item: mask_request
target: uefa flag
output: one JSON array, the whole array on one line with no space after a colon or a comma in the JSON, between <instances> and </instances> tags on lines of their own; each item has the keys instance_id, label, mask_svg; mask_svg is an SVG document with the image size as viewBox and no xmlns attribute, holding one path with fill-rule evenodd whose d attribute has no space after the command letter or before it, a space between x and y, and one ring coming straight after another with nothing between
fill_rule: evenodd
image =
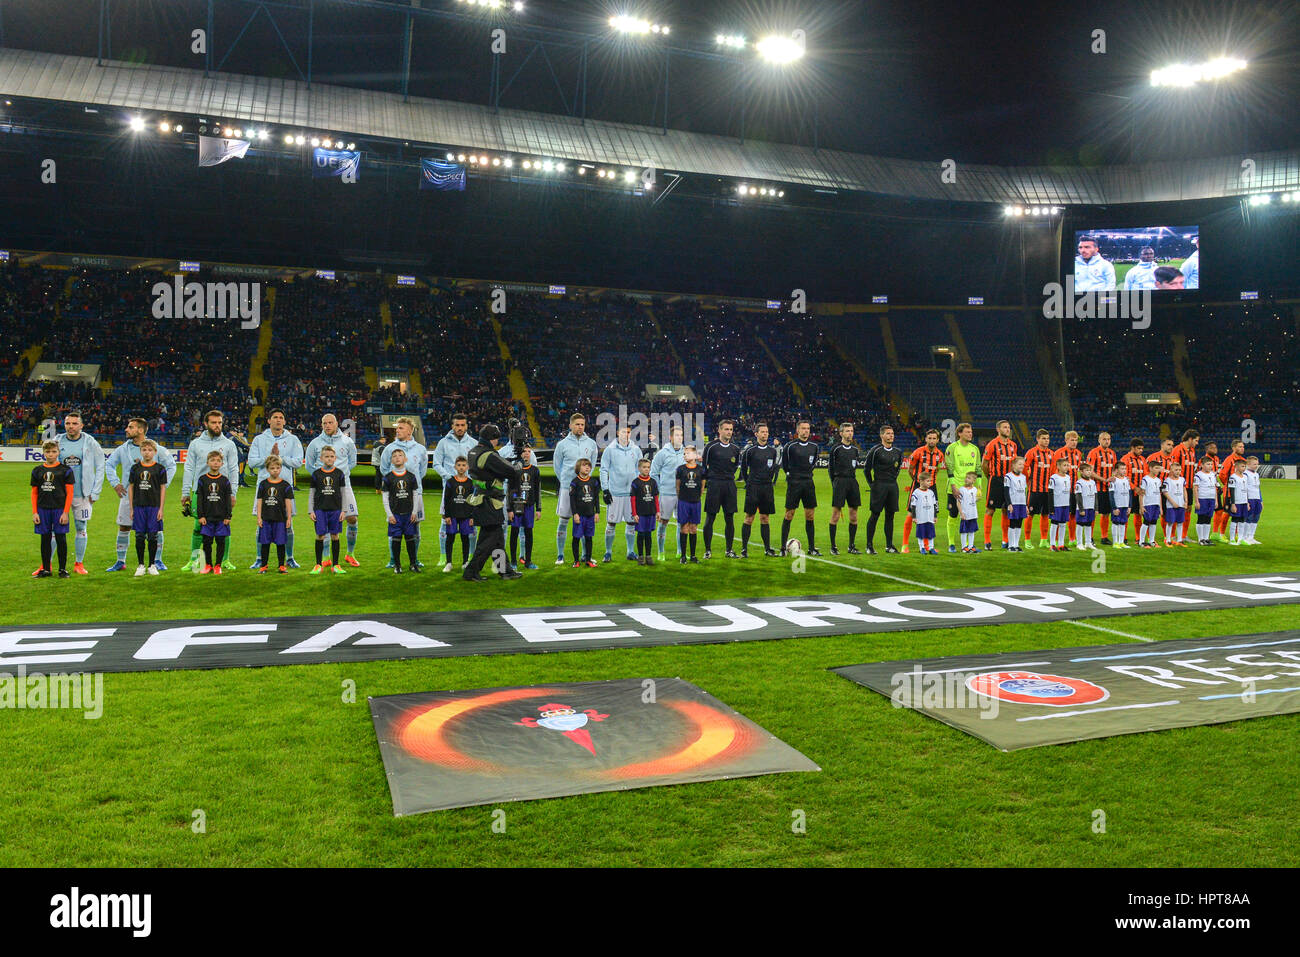
<instances>
[{"instance_id":1,"label":"uefa flag","mask_svg":"<svg viewBox=\"0 0 1300 957\"><path fill-rule=\"evenodd\" d=\"M199 135L199 167L206 167L215 166L234 158L244 158L250 144L247 140Z\"/></svg>"},{"instance_id":2,"label":"uefa flag","mask_svg":"<svg viewBox=\"0 0 1300 957\"><path fill-rule=\"evenodd\" d=\"M463 191L466 187L466 170L464 166L457 164L441 162L430 158L421 158L421 177L419 189L424 190L442 190Z\"/></svg>"}]
</instances>

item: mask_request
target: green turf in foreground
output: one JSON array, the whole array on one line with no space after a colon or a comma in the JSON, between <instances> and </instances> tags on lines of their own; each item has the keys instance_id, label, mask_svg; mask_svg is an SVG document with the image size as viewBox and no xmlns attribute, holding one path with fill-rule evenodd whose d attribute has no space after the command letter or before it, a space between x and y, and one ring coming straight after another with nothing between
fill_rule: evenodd
<instances>
[{"instance_id":1,"label":"green turf in foreground","mask_svg":"<svg viewBox=\"0 0 1300 957\"><path fill-rule=\"evenodd\" d=\"M1006 754L825 671L829 667L866 661L1121 642L1121 637L1061 622L720 645L219 671L106 675L104 716L95 722L68 711L0 711L1 865L875 865L1294 866L1293 777L1300 751L1300 718L1294 715L1098 740ZM493 833L490 806L394 819L365 699L366 695L645 676L680 676L701 686L818 762L823 771L505 805L506 833ZM811 560L801 576L779 560L714 561L702 567L640 569L624 559L593 571L553 567L554 519L546 516L538 533L539 571L519 583L470 586L432 570L423 578L384 574L377 501L365 494L360 570L339 578L251 575L251 522L240 507L235 534L240 571L219 579L183 575L181 521L172 517L166 575L142 580L106 575L114 539L111 502L94 517L88 579L33 582L37 538L27 529L26 470L0 469L0 621L4 624L455 608L882 590L910 586ZM1090 556L1041 553L840 558L840 562L942 587L1191 575L1282 572L1300 570L1295 483L1266 482L1262 547L1108 552L1105 573L1094 575ZM1150 639L1293 628L1294 607L1110 618L1098 624ZM791 833L793 811L806 812L807 833ZM207 833L192 833L192 813L205 812ZM1093 833L1093 811L1106 812L1106 834ZM343 703L345 682L355 682L357 703ZM819 546L826 551L824 506L818 521Z\"/></svg>"}]
</instances>

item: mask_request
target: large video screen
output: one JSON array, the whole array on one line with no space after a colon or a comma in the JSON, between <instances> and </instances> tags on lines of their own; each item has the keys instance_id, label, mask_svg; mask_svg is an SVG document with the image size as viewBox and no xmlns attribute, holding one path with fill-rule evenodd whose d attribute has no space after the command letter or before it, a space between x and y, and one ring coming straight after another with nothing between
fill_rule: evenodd
<instances>
[{"instance_id":1,"label":"large video screen","mask_svg":"<svg viewBox=\"0 0 1300 957\"><path fill-rule=\"evenodd\" d=\"M1138 228L1077 230L1073 271L1075 292L1151 290L1155 292L1199 289L1199 227L1157 226Z\"/></svg>"}]
</instances>

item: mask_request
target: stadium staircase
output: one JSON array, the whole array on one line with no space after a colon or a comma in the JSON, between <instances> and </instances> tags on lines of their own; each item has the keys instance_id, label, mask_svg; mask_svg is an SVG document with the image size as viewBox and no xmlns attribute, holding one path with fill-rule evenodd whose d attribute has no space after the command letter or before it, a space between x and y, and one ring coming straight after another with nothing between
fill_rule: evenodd
<instances>
[{"instance_id":1,"label":"stadium staircase","mask_svg":"<svg viewBox=\"0 0 1300 957\"><path fill-rule=\"evenodd\" d=\"M270 387L264 373L264 367L269 357L272 341L272 330L277 288L273 285L267 285L266 290L268 305L267 314L262 320L259 330L258 348L250 367L249 380L249 388L254 396L258 395L259 389L263 398L268 397ZM256 424L264 413L264 404L258 403L251 408L248 426L248 434L251 438L255 433Z\"/></svg>"},{"instance_id":2,"label":"stadium staircase","mask_svg":"<svg viewBox=\"0 0 1300 957\"><path fill-rule=\"evenodd\" d=\"M19 370L24 367L22 360L26 360L26 369L30 372L39 360L43 352L44 345L40 341L28 347L22 354L19 362L16 362L13 367L12 374L16 376L19 375Z\"/></svg>"},{"instance_id":3,"label":"stadium staircase","mask_svg":"<svg viewBox=\"0 0 1300 957\"><path fill-rule=\"evenodd\" d=\"M891 324L887 314L882 314L879 319L881 332L889 367L894 368L899 367L899 359L895 341L893 337Z\"/></svg>"},{"instance_id":4,"label":"stadium staircase","mask_svg":"<svg viewBox=\"0 0 1300 957\"><path fill-rule=\"evenodd\" d=\"M1181 391L1188 402L1195 403L1196 399L1195 385L1190 373L1190 361L1185 333L1177 333L1172 336L1173 349L1172 356L1177 381Z\"/></svg>"},{"instance_id":5,"label":"stadium staircase","mask_svg":"<svg viewBox=\"0 0 1300 957\"><path fill-rule=\"evenodd\" d=\"M963 335L953 313L947 312L943 316L952 344L957 350L957 365L961 368L974 368L975 364L968 349ZM958 397L959 409L964 403L964 399L960 397L960 386L955 383L954 376L954 395ZM963 411L963 417L966 421L970 421L968 411Z\"/></svg>"},{"instance_id":6,"label":"stadium staircase","mask_svg":"<svg viewBox=\"0 0 1300 957\"><path fill-rule=\"evenodd\" d=\"M363 372L370 394L373 394L378 391L378 375L377 368L373 366L367 366L363 368Z\"/></svg>"},{"instance_id":7,"label":"stadium staircase","mask_svg":"<svg viewBox=\"0 0 1300 957\"><path fill-rule=\"evenodd\" d=\"M955 369L949 368L946 374L948 383L951 390L960 421L971 422L972 418L970 406Z\"/></svg>"},{"instance_id":8,"label":"stadium staircase","mask_svg":"<svg viewBox=\"0 0 1300 957\"><path fill-rule=\"evenodd\" d=\"M424 391L419 371L411 367L408 371L408 383L411 391L415 394L422 396L424 395Z\"/></svg>"},{"instance_id":9,"label":"stadium staircase","mask_svg":"<svg viewBox=\"0 0 1300 957\"><path fill-rule=\"evenodd\" d=\"M687 382L687 375L685 366L673 342L664 332L652 308L647 304L643 309L643 313L653 326L655 330L657 339L665 344L676 362L678 373L683 384Z\"/></svg>"},{"instance_id":10,"label":"stadium staircase","mask_svg":"<svg viewBox=\"0 0 1300 957\"><path fill-rule=\"evenodd\" d=\"M509 370L508 379L510 385L512 398L524 409L528 426L538 448L546 448L546 440L535 414L527 386L522 373L513 360L503 336L500 322L495 315L489 314L504 367Z\"/></svg>"},{"instance_id":11,"label":"stadium staircase","mask_svg":"<svg viewBox=\"0 0 1300 957\"><path fill-rule=\"evenodd\" d=\"M778 374L785 378L802 407L807 408L807 403L804 393L799 385L782 365L777 357L762 338L755 334L755 339L771 361Z\"/></svg>"},{"instance_id":12,"label":"stadium staircase","mask_svg":"<svg viewBox=\"0 0 1300 957\"><path fill-rule=\"evenodd\" d=\"M386 347L390 349L394 348L396 344L395 335L395 328L392 317L391 307L387 298L383 298L380 303L381 328L382 328Z\"/></svg>"}]
</instances>

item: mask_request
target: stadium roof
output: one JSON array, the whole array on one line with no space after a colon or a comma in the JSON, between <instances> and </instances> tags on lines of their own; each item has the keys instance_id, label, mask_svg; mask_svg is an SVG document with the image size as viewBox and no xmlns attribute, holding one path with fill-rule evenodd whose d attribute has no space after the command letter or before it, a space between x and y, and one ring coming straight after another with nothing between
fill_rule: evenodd
<instances>
[{"instance_id":1,"label":"stadium roof","mask_svg":"<svg viewBox=\"0 0 1300 957\"><path fill-rule=\"evenodd\" d=\"M486 106L415 97L290 80L145 65L31 51L0 49L0 92L8 96L268 124L307 130L338 131L354 136L637 167L649 164L660 170L940 201L1046 205L1102 205L1218 198L1300 187L1300 149L1254 154L1252 175L1244 176L1243 155L1092 168L967 165L956 168L955 182L942 182L940 163L890 158L790 145L523 111L495 111Z\"/></svg>"}]
</instances>

